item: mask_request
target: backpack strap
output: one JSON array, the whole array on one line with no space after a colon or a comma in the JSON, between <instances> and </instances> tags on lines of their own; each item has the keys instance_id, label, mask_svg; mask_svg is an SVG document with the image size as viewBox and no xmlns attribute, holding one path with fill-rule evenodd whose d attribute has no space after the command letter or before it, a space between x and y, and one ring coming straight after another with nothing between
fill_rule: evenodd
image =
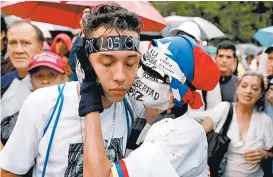
<instances>
[{"instance_id":1,"label":"backpack strap","mask_svg":"<svg viewBox=\"0 0 273 177\"><path fill-rule=\"evenodd\" d=\"M47 165L51 148L52 144L56 129L60 116L62 110L64 99L63 91L65 86L65 84L64 83L62 88L61 90L61 85L62 84L58 85L59 96L54 107L54 109L50 117L50 119L44 131L44 132L43 136L45 134L54 116L55 112L58 106L58 111L56 117L51 134L47 149L42 173L42 177L46 176L45 175Z\"/></svg>"},{"instance_id":2,"label":"backpack strap","mask_svg":"<svg viewBox=\"0 0 273 177\"><path fill-rule=\"evenodd\" d=\"M207 91L206 90L202 90L202 95L204 103L204 107L205 109L203 110L207 110Z\"/></svg>"},{"instance_id":3,"label":"backpack strap","mask_svg":"<svg viewBox=\"0 0 273 177\"><path fill-rule=\"evenodd\" d=\"M225 135L226 135L230 125L233 115L233 105L234 104L230 103L230 106L227 118L225 122L221 131L223 132L220 134Z\"/></svg>"}]
</instances>

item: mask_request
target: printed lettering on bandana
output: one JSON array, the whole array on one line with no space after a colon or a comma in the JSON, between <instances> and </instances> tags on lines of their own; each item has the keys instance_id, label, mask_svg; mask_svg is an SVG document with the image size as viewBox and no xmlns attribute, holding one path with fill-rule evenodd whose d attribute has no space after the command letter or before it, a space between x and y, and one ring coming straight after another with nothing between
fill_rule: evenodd
<instances>
[{"instance_id":1,"label":"printed lettering on bandana","mask_svg":"<svg viewBox=\"0 0 273 177\"><path fill-rule=\"evenodd\" d=\"M134 51L138 52L139 50L139 39L131 36L103 36L105 37L87 39L86 37L84 40L84 44L86 52L88 55L94 53L108 51L125 51L123 50L130 51Z\"/></svg>"},{"instance_id":2,"label":"printed lettering on bandana","mask_svg":"<svg viewBox=\"0 0 273 177\"><path fill-rule=\"evenodd\" d=\"M168 75L175 78L181 82L185 84L186 78L184 74L180 69L177 63L171 59L163 53L156 47L152 46L150 46L150 48L143 54L142 59L142 63L148 67L156 71L164 77L164 75Z\"/></svg>"}]
</instances>

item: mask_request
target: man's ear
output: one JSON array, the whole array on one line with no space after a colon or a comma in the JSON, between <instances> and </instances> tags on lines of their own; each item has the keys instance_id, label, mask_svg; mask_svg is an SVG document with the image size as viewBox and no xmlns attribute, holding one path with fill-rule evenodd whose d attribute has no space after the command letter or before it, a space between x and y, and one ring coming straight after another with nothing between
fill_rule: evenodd
<instances>
[{"instance_id":1,"label":"man's ear","mask_svg":"<svg viewBox=\"0 0 273 177\"><path fill-rule=\"evenodd\" d=\"M43 44L40 44L39 49L39 53L43 52L44 51Z\"/></svg>"}]
</instances>

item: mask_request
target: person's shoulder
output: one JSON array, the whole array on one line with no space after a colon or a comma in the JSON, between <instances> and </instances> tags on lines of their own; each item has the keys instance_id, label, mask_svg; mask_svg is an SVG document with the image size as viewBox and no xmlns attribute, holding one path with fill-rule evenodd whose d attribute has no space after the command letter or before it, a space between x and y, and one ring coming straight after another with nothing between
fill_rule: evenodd
<instances>
[{"instance_id":1,"label":"person's shoulder","mask_svg":"<svg viewBox=\"0 0 273 177\"><path fill-rule=\"evenodd\" d=\"M8 87L15 78L18 78L18 74L16 70L14 71L13 71L9 73L8 73L1 77L1 88L3 88Z\"/></svg>"},{"instance_id":2,"label":"person's shoulder","mask_svg":"<svg viewBox=\"0 0 273 177\"><path fill-rule=\"evenodd\" d=\"M64 85L63 95L64 93L65 98L66 98L72 95L74 90L75 93L76 91L76 82L72 81L74 82L68 82L64 84L55 85L43 88L38 89L36 90L29 96L28 101L51 100L55 99L59 94L63 87Z\"/></svg>"},{"instance_id":3,"label":"person's shoulder","mask_svg":"<svg viewBox=\"0 0 273 177\"><path fill-rule=\"evenodd\" d=\"M238 80L238 76L237 76L233 74L231 79L237 82Z\"/></svg>"},{"instance_id":4,"label":"person's shoulder","mask_svg":"<svg viewBox=\"0 0 273 177\"><path fill-rule=\"evenodd\" d=\"M25 104L28 104L33 103L31 104L40 103L46 103L47 101L55 98L58 92L58 86L56 85L52 86L51 86L43 88L38 89L32 92L26 100L25 99Z\"/></svg>"}]
</instances>

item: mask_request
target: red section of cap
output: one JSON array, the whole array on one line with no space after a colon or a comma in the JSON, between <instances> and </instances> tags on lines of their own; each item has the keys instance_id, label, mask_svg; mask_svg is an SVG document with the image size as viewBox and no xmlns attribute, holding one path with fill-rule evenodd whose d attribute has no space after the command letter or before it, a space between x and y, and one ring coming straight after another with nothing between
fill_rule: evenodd
<instances>
[{"instance_id":1,"label":"red section of cap","mask_svg":"<svg viewBox=\"0 0 273 177\"><path fill-rule=\"evenodd\" d=\"M46 52L42 52L44 53L37 54L32 58L30 62L30 66L28 70L29 71L33 69L38 67L45 66L55 70L61 73L63 73L65 72L64 67L64 62L62 58L58 55L48 51Z\"/></svg>"},{"instance_id":2,"label":"red section of cap","mask_svg":"<svg viewBox=\"0 0 273 177\"><path fill-rule=\"evenodd\" d=\"M188 89L185 95L184 95L182 99L184 102L185 103L189 104L192 109L198 109L203 106L203 103L201 97L199 93L195 91L190 91L192 90Z\"/></svg>"},{"instance_id":3,"label":"red section of cap","mask_svg":"<svg viewBox=\"0 0 273 177\"><path fill-rule=\"evenodd\" d=\"M221 73L217 66L209 54L208 54L202 49L198 46L196 46L193 51L194 51L194 78L192 82L193 85L199 90L204 90L208 91L213 90L219 81L221 74Z\"/></svg>"}]
</instances>

